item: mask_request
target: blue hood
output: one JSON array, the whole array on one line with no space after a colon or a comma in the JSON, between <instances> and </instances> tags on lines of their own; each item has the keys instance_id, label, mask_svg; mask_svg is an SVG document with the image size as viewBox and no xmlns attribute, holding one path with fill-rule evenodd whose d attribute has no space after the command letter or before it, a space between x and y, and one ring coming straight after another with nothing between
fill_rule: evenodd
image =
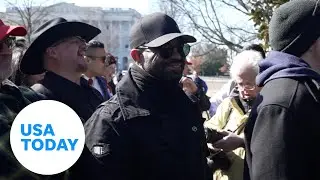
<instances>
[{"instance_id":1,"label":"blue hood","mask_svg":"<svg viewBox=\"0 0 320 180\"><path fill-rule=\"evenodd\" d=\"M266 59L260 61L259 64L260 72L256 79L256 81L257 85L261 87L261 86L265 85L268 81L279 78L289 78L308 77L312 78L317 81L320 82L320 76L318 73L311 69L311 67L306 62L299 58L295 56L286 53L275 51L271 51Z\"/></svg>"}]
</instances>

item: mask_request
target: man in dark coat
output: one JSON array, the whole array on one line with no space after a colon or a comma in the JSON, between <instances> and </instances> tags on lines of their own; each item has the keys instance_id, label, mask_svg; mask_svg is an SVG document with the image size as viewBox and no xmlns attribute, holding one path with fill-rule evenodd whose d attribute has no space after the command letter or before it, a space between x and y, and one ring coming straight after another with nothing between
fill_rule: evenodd
<instances>
[{"instance_id":1,"label":"man in dark coat","mask_svg":"<svg viewBox=\"0 0 320 180\"><path fill-rule=\"evenodd\" d=\"M117 63L115 59L111 54L106 52L104 43L96 40L91 40L87 45L87 49L85 55L85 61L87 62L88 68L86 72L82 75L81 81L83 81L91 86L96 89L100 93L104 100L105 101L109 100L111 98L112 94L111 89L108 88L108 84L106 78L101 77L106 74L107 71L109 75L111 73L108 71L112 71L112 67L113 68L113 70L116 64Z\"/></svg>"},{"instance_id":2,"label":"man in dark coat","mask_svg":"<svg viewBox=\"0 0 320 180\"><path fill-rule=\"evenodd\" d=\"M319 157L320 148L317 143L320 139L319 122L320 100L319 86L320 78L320 42L319 38L320 32L320 5L319 1L313 0L293 0L280 6L274 13L271 20L269 28L270 43L273 50L268 54L267 58L263 60L259 63L260 69L260 73L257 77L256 82L262 89L253 108L245 130L245 140L248 169L245 172L244 179L259 180L286 180L319 179L319 170L320 155Z\"/></svg>"},{"instance_id":3,"label":"man in dark coat","mask_svg":"<svg viewBox=\"0 0 320 180\"><path fill-rule=\"evenodd\" d=\"M11 26L5 25L0 19L0 88L0 154L0 179L8 179L12 180L19 179L46 179L24 168L16 159L11 149L10 142L10 132L11 126L16 116L21 110L32 102L40 100L44 98L44 97L28 88L19 87L7 79L11 75L13 70L12 67L13 64L12 59L12 49L14 45L14 36L25 36L27 32L25 28L20 26Z\"/></svg>"},{"instance_id":4,"label":"man in dark coat","mask_svg":"<svg viewBox=\"0 0 320 180\"><path fill-rule=\"evenodd\" d=\"M206 145L203 124L197 102L191 101L179 85L185 63L185 57L189 52L188 43L197 41L194 37L182 34L174 20L166 14L160 13L155 13L144 17L132 27L130 37L131 55L135 62L128 72L117 85L116 94L107 102L103 103L85 124L86 144L90 151L97 159L102 169L96 173L100 175L100 179L117 180L174 180L178 179L191 180L203 180L213 178L207 170Z\"/></svg>"},{"instance_id":5,"label":"man in dark coat","mask_svg":"<svg viewBox=\"0 0 320 180\"><path fill-rule=\"evenodd\" d=\"M81 76L87 69L87 65L84 58L86 47L86 43L102 32L97 28L85 23L72 21L68 21L62 18L55 18L41 25L32 35L33 41L25 53L21 62L20 69L25 74L40 74L46 71L44 79L38 83L32 86L35 91L44 95L47 99L59 101L67 105L73 109L84 122L92 115L98 105L104 101L99 93L86 83L81 85L80 80ZM69 179L77 179L82 178L87 179L91 178L91 174L90 169L94 169L94 167L88 167L86 162L91 160L91 156L85 147L79 160L70 169L70 174Z\"/></svg>"},{"instance_id":6,"label":"man in dark coat","mask_svg":"<svg viewBox=\"0 0 320 180\"><path fill-rule=\"evenodd\" d=\"M99 29L87 24L79 22L69 22L62 18L55 18L45 23L36 30L32 35L32 39L35 39L25 53L21 62L20 68L23 73L28 74L40 74L46 71L46 74L43 80L31 87L36 91L45 95L49 99L60 101L71 107L80 117L83 121L87 120L102 101L101 95L98 93L91 87L86 84L80 84L81 75L87 70L87 65L84 60L84 56L86 48L86 43L96 36L101 32Z\"/></svg>"}]
</instances>

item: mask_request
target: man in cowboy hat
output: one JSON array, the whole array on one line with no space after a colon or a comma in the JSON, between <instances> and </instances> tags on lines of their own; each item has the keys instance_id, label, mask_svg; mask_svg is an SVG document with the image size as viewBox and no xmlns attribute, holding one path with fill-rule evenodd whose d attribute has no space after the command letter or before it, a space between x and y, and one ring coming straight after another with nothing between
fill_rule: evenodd
<instances>
[{"instance_id":1,"label":"man in cowboy hat","mask_svg":"<svg viewBox=\"0 0 320 180\"><path fill-rule=\"evenodd\" d=\"M62 18L55 18L43 24L32 34L31 38L34 39L21 60L20 69L24 74L39 74L46 72L44 79L31 88L44 95L49 99L57 100L66 104L75 110L82 120L85 121L90 117L97 105L102 102L101 98L89 85L79 83L81 76L87 69L87 64L84 59L86 48L86 43L102 32L97 28L85 23L72 21L68 21Z\"/></svg>"},{"instance_id":2,"label":"man in cowboy hat","mask_svg":"<svg viewBox=\"0 0 320 180\"><path fill-rule=\"evenodd\" d=\"M84 122L89 118L96 108L103 100L99 92L94 89L87 84L81 84L80 81L81 76L87 69L87 65L84 59L86 48L86 43L98 35L101 31L97 28L85 23L73 21L68 21L63 18L56 18L46 22L33 32L31 38L34 39L24 55L20 65L20 70L26 74L39 74L46 71L46 73L43 80L31 87L33 89L37 92L42 94L48 99L59 101L71 107L79 116ZM87 162L90 158L86 152L88 152L86 148L85 148L80 158L74 166L70 168L71 177L76 179L81 178L87 179L91 177L89 170L91 169L86 166Z\"/></svg>"},{"instance_id":3,"label":"man in cowboy hat","mask_svg":"<svg viewBox=\"0 0 320 180\"><path fill-rule=\"evenodd\" d=\"M12 59L12 49L15 45L14 38L17 36L24 36L28 33L25 28L21 26L13 26L5 25L0 19L0 145L1 143L0 150L0 179L40 179L39 176L24 168L15 158L11 149L9 136L10 132L11 126L16 115L25 107L32 102L39 100L44 98L35 92L28 88L18 87L13 83L7 79L12 73L12 68L13 64Z\"/></svg>"}]
</instances>

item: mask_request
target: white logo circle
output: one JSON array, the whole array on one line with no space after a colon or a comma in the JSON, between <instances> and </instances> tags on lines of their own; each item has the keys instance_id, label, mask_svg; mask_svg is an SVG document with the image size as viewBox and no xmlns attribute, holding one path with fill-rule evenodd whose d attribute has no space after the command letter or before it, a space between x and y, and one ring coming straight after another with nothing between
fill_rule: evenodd
<instances>
[{"instance_id":1,"label":"white logo circle","mask_svg":"<svg viewBox=\"0 0 320 180\"><path fill-rule=\"evenodd\" d=\"M35 173L43 175L52 175L60 173L70 168L79 158L83 150L85 142L85 134L83 125L78 115L69 107L61 102L50 100L41 100L33 103L24 108L16 117L12 125L10 133L10 140L12 151L19 162L27 169Z\"/></svg>"}]
</instances>

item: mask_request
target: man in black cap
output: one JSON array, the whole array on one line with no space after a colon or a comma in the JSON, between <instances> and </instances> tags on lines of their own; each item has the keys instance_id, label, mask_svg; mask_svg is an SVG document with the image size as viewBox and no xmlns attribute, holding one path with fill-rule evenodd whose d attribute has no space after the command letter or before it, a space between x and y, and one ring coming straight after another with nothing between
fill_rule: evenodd
<instances>
[{"instance_id":1,"label":"man in black cap","mask_svg":"<svg viewBox=\"0 0 320 180\"><path fill-rule=\"evenodd\" d=\"M59 101L71 107L79 116L84 122L92 115L98 105L103 101L101 96L98 91L91 87L86 83L81 85L80 80L81 76L87 69L87 65L84 59L86 48L86 43L102 32L97 28L85 23L73 21L68 21L62 18L55 18L43 24L33 33L31 38L34 39L21 60L20 69L24 74L34 75L32 74L40 74L46 71L44 79L32 86L35 91L44 95L47 99ZM90 168L94 168L86 165L92 156L91 156L85 147L84 150L80 158L74 166L70 170L71 173L69 179L77 179L82 178L86 179L91 178Z\"/></svg>"},{"instance_id":2,"label":"man in black cap","mask_svg":"<svg viewBox=\"0 0 320 180\"><path fill-rule=\"evenodd\" d=\"M320 125L319 117L320 103L320 93L319 89L320 75L320 42L319 38L320 34L320 2L315 0L293 0L280 6L274 13L271 20L269 28L270 43L273 51L269 52L268 57L259 63L260 69L260 73L257 77L256 81L258 86L263 87L257 99L250 116L245 131L246 157L248 168L243 179L260 180L270 180L278 179L285 180L318 179L319 176L320 148L316 143L320 140L320 133L319 129Z\"/></svg>"},{"instance_id":3,"label":"man in black cap","mask_svg":"<svg viewBox=\"0 0 320 180\"><path fill-rule=\"evenodd\" d=\"M100 179L119 180L137 179L142 180L173 180L177 179L192 180L212 179L212 174L208 175L206 159L206 146L203 126L197 102L192 102L180 87L179 82L190 47L187 43L195 42L196 38L181 33L175 21L167 15L162 13L154 13L144 17L132 27L130 37L131 55L135 62L128 72L117 85L115 94L109 101L102 104L85 124L86 140L86 145L99 162L103 168L96 174L100 174Z\"/></svg>"}]
</instances>

